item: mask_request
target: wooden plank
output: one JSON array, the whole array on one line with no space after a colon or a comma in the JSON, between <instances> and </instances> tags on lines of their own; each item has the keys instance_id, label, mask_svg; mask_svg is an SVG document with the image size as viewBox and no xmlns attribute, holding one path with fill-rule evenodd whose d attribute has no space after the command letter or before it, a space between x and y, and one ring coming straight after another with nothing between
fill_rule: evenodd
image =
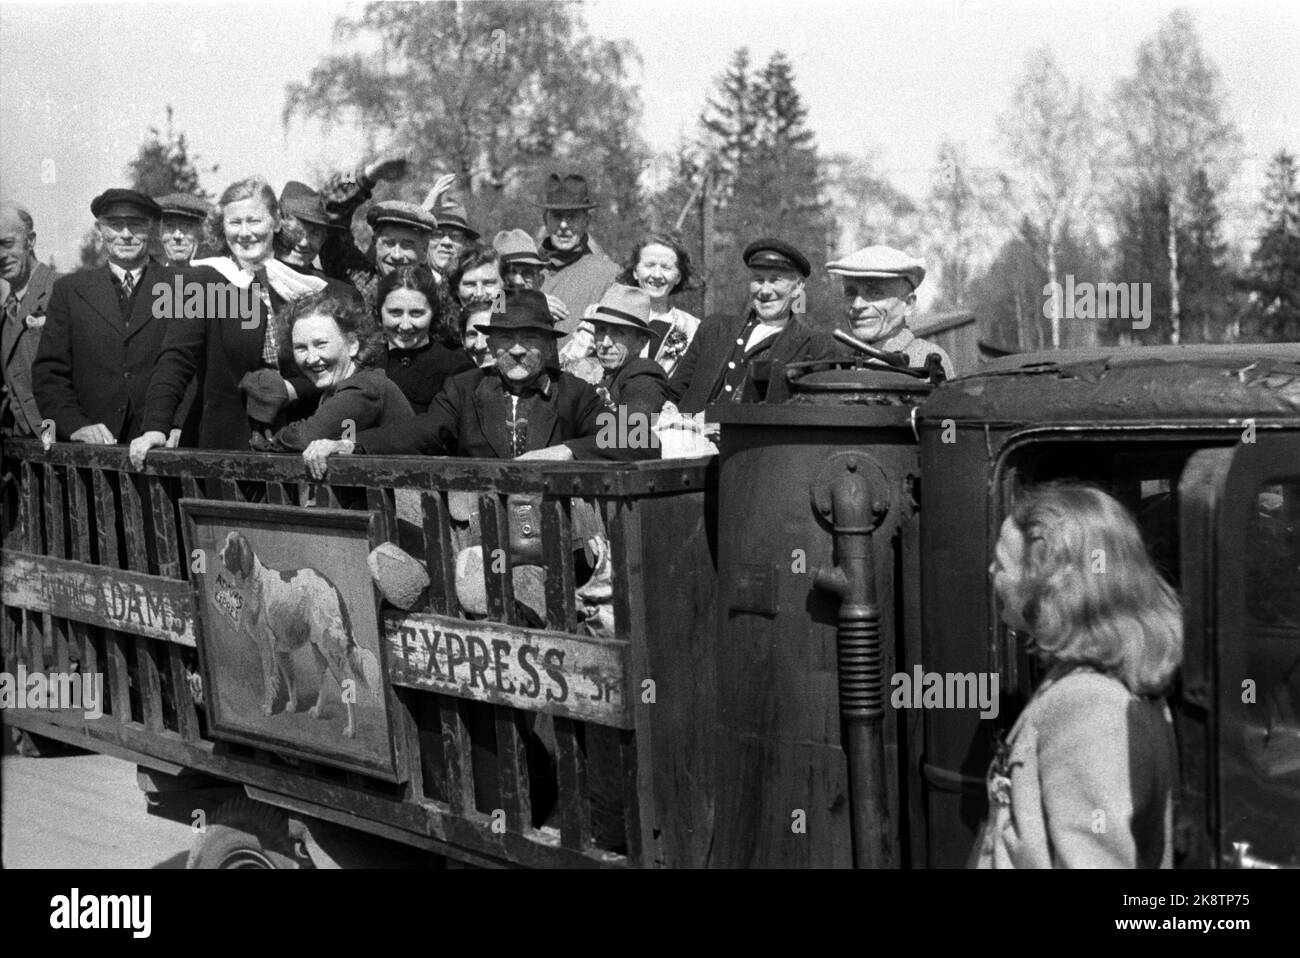
<instances>
[{"instance_id":1,"label":"wooden plank","mask_svg":"<svg viewBox=\"0 0 1300 958\"><path fill-rule=\"evenodd\" d=\"M99 550L99 565L109 568L117 568L120 563L120 557L117 528L119 512L116 502L116 498L108 476L102 469L93 469L92 476L96 516L98 520L96 526Z\"/></svg>"},{"instance_id":2,"label":"wooden plank","mask_svg":"<svg viewBox=\"0 0 1300 958\"><path fill-rule=\"evenodd\" d=\"M94 517L91 509L92 491L89 475L83 470L69 470L69 506L72 525L71 558L77 561L91 563L94 559L91 538L91 529ZM93 675L96 670L86 668L86 655L95 656L91 642L91 629L84 623L72 619L70 623L70 631L77 659L81 664L81 671Z\"/></svg>"},{"instance_id":3,"label":"wooden plank","mask_svg":"<svg viewBox=\"0 0 1300 958\"><path fill-rule=\"evenodd\" d=\"M390 718L397 747L399 768L404 764L406 769L406 801L421 802L425 796L420 750L420 732L417 719L418 703L416 699L418 694L408 690L394 690Z\"/></svg>"},{"instance_id":4,"label":"wooden plank","mask_svg":"<svg viewBox=\"0 0 1300 958\"><path fill-rule=\"evenodd\" d=\"M195 646L193 594L189 585L183 581L121 570L109 569L70 560L13 553L5 555L0 563L0 600L5 604L191 647Z\"/></svg>"},{"instance_id":5,"label":"wooden plank","mask_svg":"<svg viewBox=\"0 0 1300 958\"><path fill-rule=\"evenodd\" d=\"M542 539L546 580L545 587L547 622L548 628L565 632L578 632L576 609L576 586L573 561L570 501L567 497L546 497L542 503Z\"/></svg>"},{"instance_id":6,"label":"wooden plank","mask_svg":"<svg viewBox=\"0 0 1300 958\"><path fill-rule=\"evenodd\" d=\"M133 571L145 573L149 572L147 533L142 498L138 485L142 480L141 476L124 473L120 475L121 515L125 533L126 548L124 556L124 567Z\"/></svg>"},{"instance_id":7,"label":"wooden plank","mask_svg":"<svg viewBox=\"0 0 1300 958\"><path fill-rule=\"evenodd\" d=\"M147 483L147 493L149 498L157 560L157 575L174 579L182 579L180 549L173 500L168 491L163 485L160 479L151 476Z\"/></svg>"},{"instance_id":8,"label":"wooden plank","mask_svg":"<svg viewBox=\"0 0 1300 958\"><path fill-rule=\"evenodd\" d=\"M130 678L125 644L134 640L130 637L114 630L104 632L108 663L108 676L113 714L119 724L125 725L134 721L130 698Z\"/></svg>"},{"instance_id":9,"label":"wooden plank","mask_svg":"<svg viewBox=\"0 0 1300 958\"><path fill-rule=\"evenodd\" d=\"M222 501L231 502L241 502L245 501L242 491L239 485L234 479L222 478L219 484Z\"/></svg>"},{"instance_id":10,"label":"wooden plank","mask_svg":"<svg viewBox=\"0 0 1300 958\"><path fill-rule=\"evenodd\" d=\"M41 628L42 618L39 614L24 610L21 641L21 663L26 665L28 671L44 671L43 638Z\"/></svg>"},{"instance_id":11,"label":"wooden plank","mask_svg":"<svg viewBox=\"0 0 1300 958\"><path fill-rule=\"evenodd\" d=\"M524 723L525 712L497 705L494 710L497 750L497 764L500 798L505 813L507 827L517 832L531 827L532 817L526 751L527 729Z\"/></svg>"},{"instance_id":12,"label":"wooden plank","mask_svg":"<svg viewBox=\"0 0 1300 958\"><path fill-rule=\"evenodd\" d=\"M587 778L587 761L580 726L572 720L556 718L554 723L557 751L558 807L562 847L584 851L591 846L592 834Z\"/></svg>"},{"instance_id":13,"label":"wooden plank","mask_svg":"<svg viewBox=\"0 0 1300 958\"><path fill-rule=\"evenodd\" d=\"M200 733L197 710L191 694L182 650L180 646L168 645L163 648L163 654L167 657L172 698L177 720L177 731L185 741L195 741L199 739Z\"/></svg>"},{"instance_id":14,"label":"wooden plank","mask_svg":"<svg viewBox=\"0 0 1300 958\"><path fill-rule=\"evenodd\" d=\"M162 700L162 680L155 652L156 646L153 640L137 635L135 639L136 657L136 683L143 714L144 725L153 732L161 732L164 727L164 720Z\"/></svg>"},{"instance_id":15,"label":"wooden plank","mask_svg":"<svg viewBox=\"0 0 1300 958\"><path fill-rule=\"evenodd\" d=\"M30 462L24 461L21 466L22 510L25 533L24 549L32 553L44 553L44 547L42 532L40 484L39 474Z\"/></svg>"},{"instance_id":16,"label":"wooden plank","mask_svg":"<svg viewBox=\"0 0 1300 958\"><path fill-rule=\"evenodd\" d=\"M569 717L615 727L631 727L632 719L625 695L627 642L529 629L485 621L471 621L430 614L389 611L384 614L384 633L389 649L390 679L397 685L495 704Z\"/></svg>"},{"instance_id":17,"label":"wooden plank","mask_svg":"<svg viewBox=\"0 0 1300 958\"><path fill-rule=\"evenodd\" d=\"M63 470L58 467L49 467L45 470L44 497L44 508L47 532L46 554L61 558L66 558L66 531L67 509L64 497L64 481Z\"/></svg>"},{"instance_id":18,"label":"wooden plank","mask_svg":"<svg viewBox=\"0 0 1300 958\"><path fill-rule=\"evenodd\" d=\"M487 494L479 496L479 517L482 536L481 543L486 594L487 616L494 621L518 624L514 609L511 567L508 545L509 541L506 511L500 496Z\"/></svg>"},{"instance_id":19,"label":"wooden plank","mask_svg":"<svg viewBox=\"0 0 1300 958\"><path fill-rule=\"evenodd\" d=\"M636 732L619 730L618 761L622 776L622 785L626 852L630 865L639 866L643 864L641 808Z\"/></svg>"},{"instance_id":20,"label":"wooden plank","mask_svg":"<svg viewBox=\"0 0 1300 958\"><path fill-rule=\"evenodd\" d=\"M454 813L464 814L475 809L471 741L462 703L452 698L439 697L439 709L443 740L444 772L449 806Z\"/></svg>"},{"instance_id":21,"label":"wooden plank","mask_svg":"<svg viewBox=\"0 0 1300 958\"><path fill-rule=\"evenodd\" d=\"M377 539L381 542L397 540L395 507L391 490L369 487L366 491L367 508L377 517L376 532Z\"/></svg>"},{"instance_id":22,"label":"wooden plank","mask_svg":"<svg viewBox=\"0 0 1300 958\"><path fill-rule=\"evenodd\" d=\"M267 490L266 501L271 504L278 505L291 505L295 504L290 497L283 482L267 482Z\"/></svg>"},{"instance_id":23,"label":"wooden plank","mask_svg":"<svg viewBox=\"0 0 1300 958\"><path fill-rule=\"evenodd\" d=\"M430 592L433 611L446 615L457 615L460 610L456 596L454 558L451 532L452 524L445 493L427 493L421 496L423 519L423 525L427 570L431 581Z\"/></svg>"}]
</instances>

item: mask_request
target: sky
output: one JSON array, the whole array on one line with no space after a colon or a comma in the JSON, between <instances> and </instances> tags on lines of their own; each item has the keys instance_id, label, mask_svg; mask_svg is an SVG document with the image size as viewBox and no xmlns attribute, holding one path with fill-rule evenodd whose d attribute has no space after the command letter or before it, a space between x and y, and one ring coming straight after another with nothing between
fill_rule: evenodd
<instances>
[{"instance_id":1,"label":"sky","mask_svg":"<svg viewBox=\"0 0 1300 958\"><path fill-rule=\"evenodd\" d=\"M821 151L871 156L898 186L919 199L927 188L938 145L946 138L961 143L975 166L1007 167L995 130L1032 49L1051 46L1069 77L1104 95L1132 67L1136 48L1177 4L1152 0L1054 2L1017 0L590 0L584 17L594 35L632 41L642 60L631 69L643 99L642 135L654 150L670 151L692 133L706 98L736 47L747 46L760 64L777 48L789 55ZM77 246L90 223L89 200L104 188L124 183L124 168L151 126L165 126L167 104L202 162L219 166L202 184L214 193L238 177L260 172L278 187L287 179L309 179L360 159L364 142L359 132L280 122L286 84L303 79L330 47L336 17L361 12L361 3L12 3L0 0L0 196L26 204L37 220L39 254L65 268L75 265ZM1230 239L1252 236L1267 160L1281 147L1300 153L1300 4L1287 0L1183 2L1197 17L1204 48L1221 72L1245 146L1241 170L1223 201Z\"/></svg>"}]
</instances>

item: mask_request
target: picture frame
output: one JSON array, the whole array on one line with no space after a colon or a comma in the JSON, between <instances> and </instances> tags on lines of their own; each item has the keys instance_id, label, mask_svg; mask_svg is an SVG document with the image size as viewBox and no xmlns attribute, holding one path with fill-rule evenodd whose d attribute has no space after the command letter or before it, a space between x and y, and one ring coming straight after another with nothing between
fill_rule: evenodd
<instances>
[{"instance_id":1,"label":"picture frame","mask_svg":"<svg viewBox=\"0 0 1300 958\"><path fill-rule=\"evenodd\" d=\"M196 614L196 638L212 737L259 747L395 782L405 777L394 730L395 699L380 616L380 596L368 570L368 555L376 544L376 519L371 512L192 499L180 500Z\"/></svg>"}]
</instances>

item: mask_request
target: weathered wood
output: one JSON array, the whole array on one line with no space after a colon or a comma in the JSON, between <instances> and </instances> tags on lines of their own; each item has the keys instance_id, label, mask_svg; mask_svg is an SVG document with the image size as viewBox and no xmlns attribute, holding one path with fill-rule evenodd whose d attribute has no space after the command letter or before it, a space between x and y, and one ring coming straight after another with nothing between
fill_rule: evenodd
<instances>
[{"instance_id":1,"label":"weathered wood","mask_svg":"<svg viewBox=\"0 0 1300 958\"><path fill-rule=\"evenodd\" d=\"M619 731L618 763L622 774L621 780L623 797L624 825L629 863L638 867L644 864L643 857L641 807L640 772L635 733L630 731ZM647 801L652 796L647 793Z\"/></svg>"},{"instance_id":2,"label":"weathered wood","mask_svg":"<svg viewBox=\"0 0 1300 958\"><path fill-rule=\"evenodd\" d=\"M418 704L416 700L418 693L403 689L394 691L391 697L392 706L390 720L397 749L398 768L405 766L406 789L405 801L420 802L425 796L420 750L421 746L417 716Z\"/></svg>"},{"instance_id":3,"label":"weathered wood","mask_svg":"<svg viewBox=\"0 0 1300 958\"><path fill-rule=\"evenodd\" d=\"M134 638L114 630L104 632L108 663L108 677L113 715L119 724L124 725L135 721L130 695L130 682L126 648L128 642L133 642Z\"/></svg>"},{"instance_id":4,"label":"weathered wood","mask_svg":"<svg viewBox=\"0 0 1300 958\"><path fill-rule=\"evenodd\" d=\"M569 497L548 497L542 501L542 541L545 571L546 616L548 628L566 632L578 632L576 609L576 586L573 563L572 536Z\"/></svg>"},{"instance_id":5,"label":"weathered wood","mask_svg":"<svg viewBox=\"0 0 1300 958\"><path fill-rule=\"evenodd\" d=\"M25 550L34 553L44 553L44 542L42 533L40 480L37 471L30 462L24 461L21 466L22 506L25 534Z\"/></svg>"},{"instance_id":6,"label":"weathered wood","mask_svg":"<svg viewBox=\"0 0 1300 958\"><path fill-rule=\"evenodd\" d=\"M446 615L457 615L460 610L455 591L455 579L454 558L451 530L451 518L445 494L427 493L421 496L426 561L428 574L431 581L430 592L432 611Z\"/></svg>"},{"instance_id":7,"label":"weathered wood","mask_svg":"<svg viewBox=\"0 0 1300 958\"><path fill-rule=\"evenodd\" d=\"M474 793L472 747L464 710L466 706L455 699L439 696L439 709L442 732L445 776L448 804L454 813L462 814L475 810Z\"/></svg>"},{"instance_id":8,"label":"weathered wood","mask_svg":"<svg viewBox=\"0 0 1300 958\"><path fill-rule=\"evenodd\" d=\"M150 479L146 485L149 498L157 560L157 575L180 580L182 576L179 544L173 500L159 479Z\"/></svg>"},{"instance_id":9,"label":"weathered wood","mask_svg":"<svg viewBox=\"0 0 1300 958\"><path fill-rule=\"evenodd\" d=\"M267 482L267 490L266 501L271 504L280 505L291 505L295 504L287 491L284 483L280 482Z\"/></svg>"},{"instance_id":10,"label":"weathered wood","mask_svg":"<svg viewBox=\"0 0 1300 958\"><path fill-rule=\"evenodd\" d=\"M371 487L366 489L367 507L378 518L375 530L376 537L379 542L391 541L396 542L397 538L395 506L391 490L380 489Z\"/></svg>"},{"instance_id":11,"label":"weathered wood","mask_svg":"<svg viewBox=\"0 0 1300 958\"><path fill-rule=\"evenodd\" d=\"M137 636L135 640L137 670L136 680L144 725L151 731L160 732L164 729L162 698L162 682L157 661L155 657L155 642L142 636Z\"/></svg>"},{"instance_id":12,"label":"weathered wood","mask_svg":"<svg viewBox=\"0 0 1300 958\"><path fill-rule=\"evenodd\" d=\"M626 642L528 629L484 621L470 621L429 614L389 612L384 615L384 634L389 646L390 677L394 684L470 699L625 728L632 723L626 700Z\"/></svg>"},{"instance_id":13,"label":"weathered wood","mask_svg":"<svg viewBox=\"0 0 1300 958\"><path fill-rule=\"evenodd\" d=\"M47 534L47 539L45 553L60 558L66 557L66 534L67 506L64 499L64 482L63 469L56 467L49 467L45 470L44 495L44 506Z\"/></svg>"},{"instance_id":14,"label":"weathered wood","mask_svg":"<svg viewBox=\"0 0 1300 958\"><path fill-rule=\"evenodd\" d=\"M227 478L221 478L219 485L222 501L231 502L241 502L245 501L240 484L233 479Z\"/></svg>"},{"instance_id":15,"label":"weathered wood","mask_svg":"<svg viewBox=\"0 0 1300 958\"><path fill-rule=\"evenodd\" d=\"M479 500L479 514L481 533L482 565L485 582L487 614L493 621L517 624L514 612L513 584L508 544L508 527L503 504L496 495L480 495Z\"/></svg>"},{"instance_id":16,"label":"weathered wood","mask_svg":"<svg viewBox=\"0 0 1300 958\"><path fill-rule=\"evenodd\" d=\"M195 645L193 596L189 585L183 581L121 570L114 570L75 561L14 553L5 555L0 565L3 574L0 596L4 604L32 610L191 647Z\"/></svg>"},{"instance_id":17,"label":"weathered wood","mask_svg":"<svg viewBox=\"0 0 1300 958\"><path fill-rule=\"evenodd\" d=\"M96 527L99 551L99 565L108 568L117 568L120 564L120 555L117 530L119 512L114 491L110 483L109 476L101 469L93 469L92 474L95 507L97 520Z\"/></svg>"},{"instance_id":18,"label":"weathered wood","mask_svg":"<svg viewBox=\"0 0 1300 958\"><path fill-rule=\"evenodd\" d=\"M499 706L494 709L497 747L497 769L501 801L505 814L507 827L519 832L530 827L532 816L526 752L527 729L524 723L524 713L514 709Z\"/></svg>"},{"instance_id":19,"label":"weathered wood","mask_svg":"<svg viewBox=\"0 0 1300 958\"><path fill-rule=\"evenodd\" d=\"M121 516L125 532L126 548L124 556L124 567L130 570L147 573L149 569L147 532L145 522L143 502L138 484L144 482L143 477L124 473L120 476Z\"/></svg>"},{"instance_id":20,"label":"weathered wood","mask_svg":"<svg viewBox=\"0 0 1300 958\"><path fill-rule=\"evenodd\" d=\"M557 751L558 807L562 846L570 849L585 850L591 846L592 834L587 778L587 761L580 725L568 719L556 718L554 722Z\"/></svg>"},{"instance_id":21,"label":"weathered wood","mask_svg":"<svg viewBox=\"0 0 1300 958\"><path fill-rule=\"evenodd\" d=\"M197 711L190 691L183 653L181 647L174 645L164 646L163 653L167 658L172 700L177 722L177 731L184 740L191 742L198 740L200 736L200 729Z\"/></svg>"}]
</instances>

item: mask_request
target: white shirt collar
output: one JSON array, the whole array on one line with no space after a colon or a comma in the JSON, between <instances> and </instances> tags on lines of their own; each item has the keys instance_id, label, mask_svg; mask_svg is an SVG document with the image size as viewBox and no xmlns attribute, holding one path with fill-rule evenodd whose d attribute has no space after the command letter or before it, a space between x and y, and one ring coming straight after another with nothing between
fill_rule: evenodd
<instances>
[{"instance_id":1,"label":"white shirt collar","mask_svg":"<svg viewBox=\"0 0 1300 958\"><path fill-rule=\"evenodd\" d=\"M126 275L127 271L115 264L111 262L108 265L114 277L119 283L123 281L123 277ZM142 266L134 270L130 271L133 283L137 285L146 267Z\"/></svg>"}]
</instances>

